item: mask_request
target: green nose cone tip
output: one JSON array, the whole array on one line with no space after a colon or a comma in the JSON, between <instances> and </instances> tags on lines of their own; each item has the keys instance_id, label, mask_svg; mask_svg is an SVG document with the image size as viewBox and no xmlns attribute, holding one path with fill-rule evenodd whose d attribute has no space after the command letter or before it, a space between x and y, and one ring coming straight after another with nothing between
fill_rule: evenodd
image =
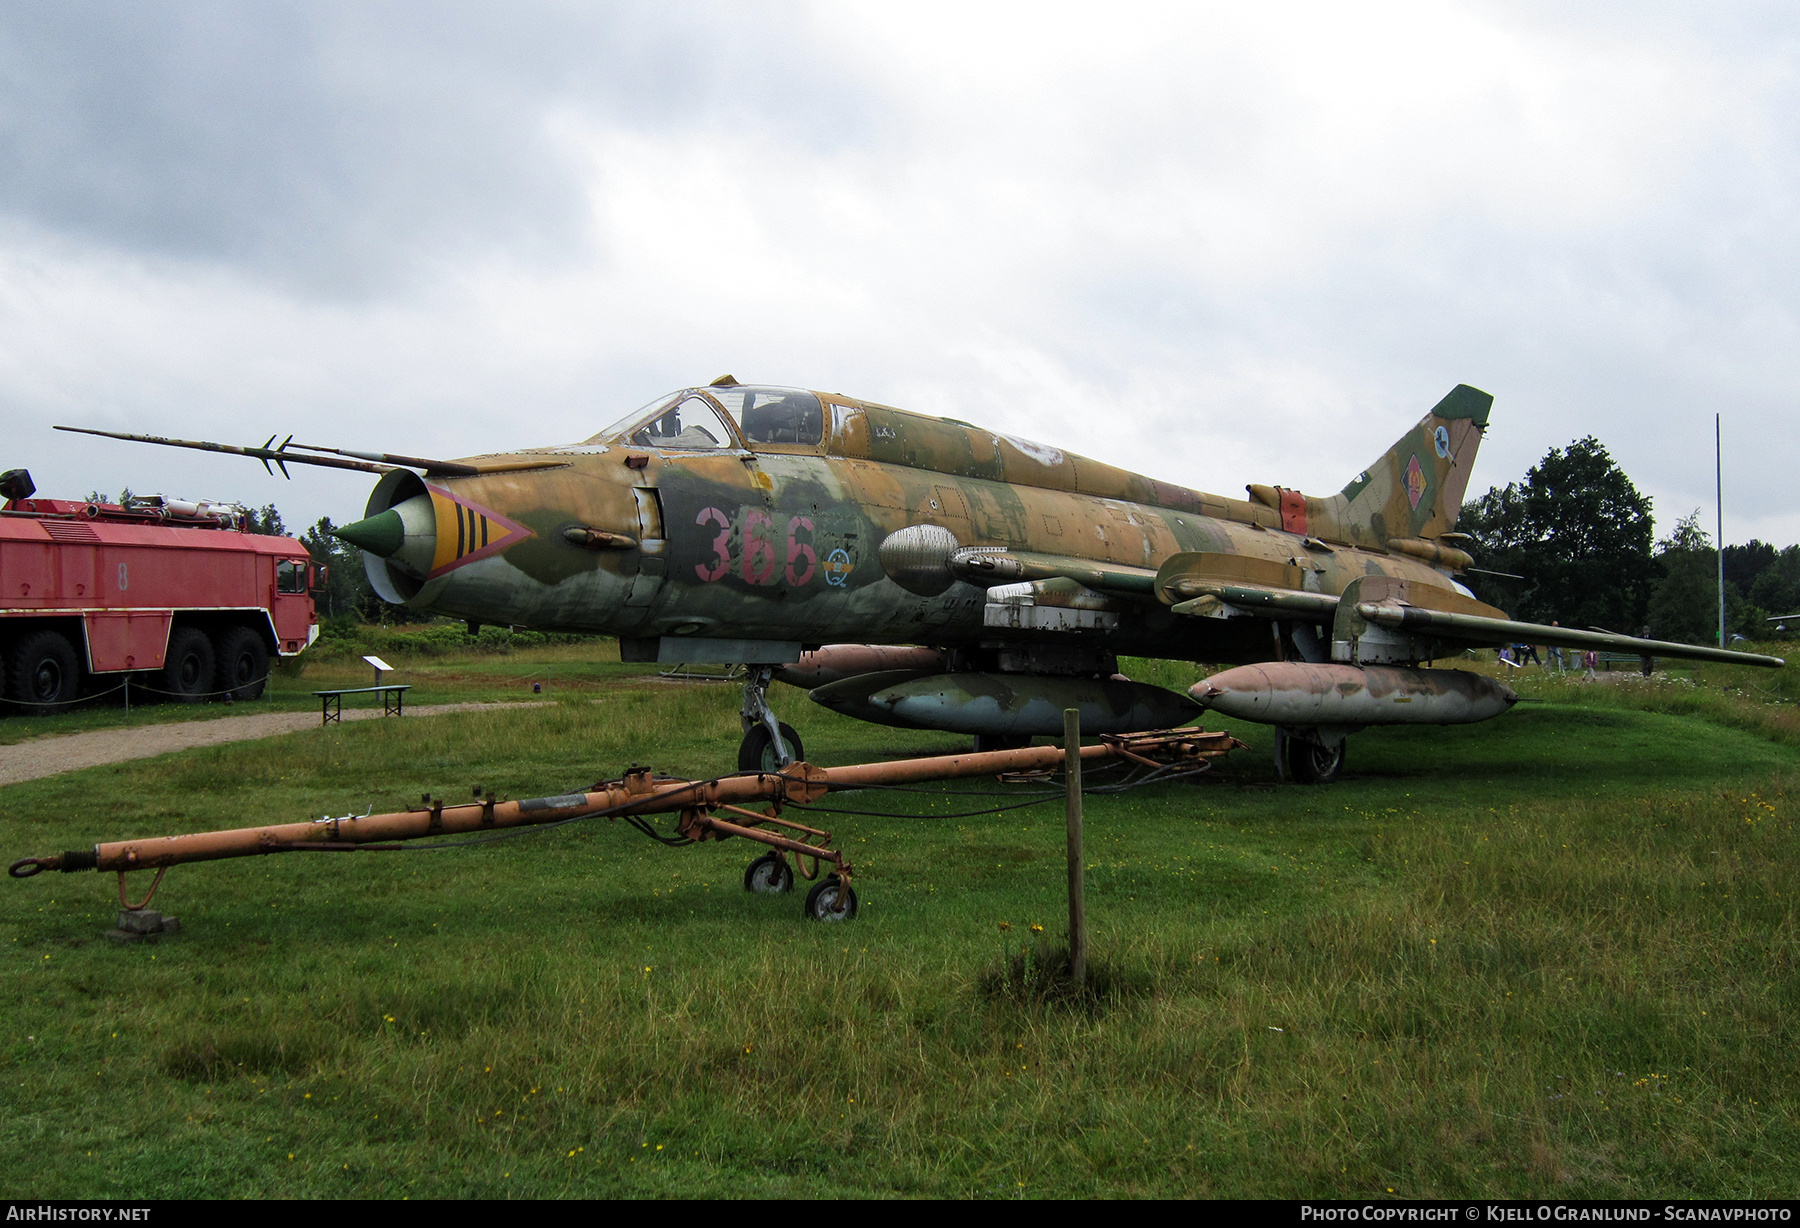
<instances>
[{"instance_id":1,"label":"green nose cone tip","mask_svg":"<svg viewBox=\"0 0 1800 1228\"><path fill-rule=\"evenodd\" d=\"M335 537L383 558L393 557L401 548L405 537L404 525L398 512L390 509L372 517L332 530Z\"/></svg>"}]
</instances>

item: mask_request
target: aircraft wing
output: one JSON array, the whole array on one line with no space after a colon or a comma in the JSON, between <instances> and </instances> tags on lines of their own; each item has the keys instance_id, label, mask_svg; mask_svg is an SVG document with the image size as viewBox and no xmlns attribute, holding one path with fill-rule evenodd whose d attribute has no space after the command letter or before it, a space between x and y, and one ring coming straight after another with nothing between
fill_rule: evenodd
<instances>
[{"instance_id":1,"label":"aircraft wing","mask_svg":"<svg viewBox=\"0 0 1800 1228\"><path fill-rule=\"evenodd\" d=\"M1356 605L1357 614L1374 625L1437 638L1461 641L1474 646L1492 646L1516 643L1614 651L1642 656L1681 658L1779 669L1786 664L1782 658L1688 644L1653 640L1612 633L1530 623L1382 602L1366 602Z\"/></svg>"},{"instance_id":2,"label":"aircraft wing","mask_svg":"<svg viewBox=\"0 0 1800 1228\"><path fill-rule=\"evenodd\" d=\"M1642 656L1702 660L1770 668L1784 667L1782 658L1695 645L1646 639L1614 633L1522 622L1507 618L1503 611L1448 588L1377 576L1360 578L1345 595L1359 617L1376 626L1440 640L1453 640L1474 647L1517 643L1613 651ZM1343 598L1303 590L1303 570L1291 564L1242 556L1202 553L1172 555L1157 575L1154 587L1179 615L1216 617L1247 614L1271 619L1306 618L1336 620Z\"/></svg>"}]
</instances>

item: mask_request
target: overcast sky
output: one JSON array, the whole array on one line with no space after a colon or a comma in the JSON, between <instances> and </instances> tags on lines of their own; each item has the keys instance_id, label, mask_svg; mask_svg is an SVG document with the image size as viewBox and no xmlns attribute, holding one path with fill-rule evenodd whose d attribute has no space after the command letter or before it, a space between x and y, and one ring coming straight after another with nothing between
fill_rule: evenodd
<instances>
[{"instance_id":1,"label":"overcast sky","mask_svg":"<svg viewBox=\"0 0 1800 1228\"><path fill-rule=\"evenodd\" d=\"M247 462L60 435L51 422L249 443L292 432L302 442L447 456L578 439L661 392L728 373L953 415L1221 494L1255 480L1332 493L1459 381L1497 398L1472 491L1516 479L1549 448L1592 433L1655 503L1660 531L1697 507L1713 525L1713 413L1724 413L1727 540L1800 541L1800 430L1794 414L1800 273L1800 10L1787 5L1382 5L728 4L0 3L0 467L29 466L46 496L132 489L277 504L292 525L360 516L371 479L313 470L285 483Z\"/></svg>"}]
</instances>

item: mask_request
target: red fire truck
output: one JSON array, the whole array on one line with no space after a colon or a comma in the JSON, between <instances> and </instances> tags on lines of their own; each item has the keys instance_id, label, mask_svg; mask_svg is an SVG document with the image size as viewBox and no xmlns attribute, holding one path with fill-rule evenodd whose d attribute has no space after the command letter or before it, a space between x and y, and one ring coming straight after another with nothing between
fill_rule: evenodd
<instances>
[{"instance_id":1,"label":"red fire truck","mask_svg":"<svg viewBox=\"0 0 1800 1228\"><path fill-rule=\"evenodd\" d=\"M315 639L319 630L311 594L327 577L297 539L247 533L245 510L232 504L194 503L158 496L121 505L37 498L28 472L11 469L0 478L0 668L0 692L13 712L46 713L63 710L84 694L102 693L129 679L131 693L189 703L208 698L254 699L263 692L271 656L295 656Z\"/></svg>"}]
</instances>

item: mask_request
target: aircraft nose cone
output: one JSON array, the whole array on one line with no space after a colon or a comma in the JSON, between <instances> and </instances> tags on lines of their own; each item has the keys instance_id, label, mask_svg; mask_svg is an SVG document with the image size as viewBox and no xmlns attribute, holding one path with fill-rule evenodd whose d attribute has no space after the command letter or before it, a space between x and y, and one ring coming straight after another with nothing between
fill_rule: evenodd
<instances>
[{"instance_id":1,"label":"aircraft nose cone","mask_svg":"<svg viewBox=\"0 0 1800 1228\"><path fill-rule=\"evenodd\" d=\"M407 574L420 579L426 578L433 570L437 538L437 512L430 494L420 494L367 518L335 530L335 536L366 551L368 555L386 560Z\"/></svg>"},{"instance_id":2,"label":"aircraft nose cone","mask_svg":"<svg viewBox=\"0 0 1800 1228\"><path fill-rule=\"evenodd\" d=\"M405 540L405 527L398 511L390 509L377 515L334 529L331 533L337 538L383 558L390 558L399 552Z\"/></svg>"}]
</instances>

